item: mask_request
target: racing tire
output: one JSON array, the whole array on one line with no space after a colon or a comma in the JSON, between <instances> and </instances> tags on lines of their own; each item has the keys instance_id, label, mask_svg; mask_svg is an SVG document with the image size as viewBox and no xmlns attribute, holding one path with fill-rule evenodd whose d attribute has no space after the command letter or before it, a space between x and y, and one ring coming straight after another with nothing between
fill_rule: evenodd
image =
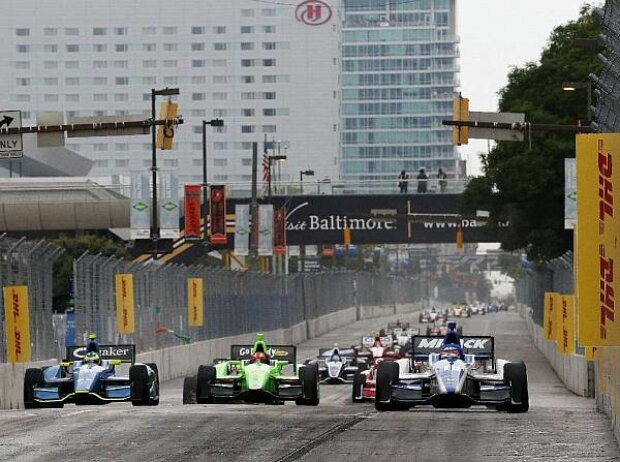
<instances>
[{"instance_id":1,"label":"racing tire","mask_svg":"<svg viewBox=\"0 0 620 462\"><path fill-rule=\"evenodd\" d=\"M423 316L421 313L419 316L419 323L423 323Z\"/></svg>"},{"instance_id":2,"label":"racing tire","mask_svg":"<svg viewBox=\"0 0 620 462\"><path fill-rule=\"evenodd\" d=\"M195 376L185 376L183 384L183 399L182 404L197 404L197 381Z\"/></svg>"},{"instance_id":3,"label":"racing tire","mask_svg":"<svg viewBox=\"0 0 620 462\"><path fill-rule=\"evenodd\" d=\"M391 411L399 409L398 403L392 402L392 384L398 382L399 376L399 368L398 364L392 361L383 361L378 365L376 377L375 404L375 408L379 411Z\"/></svg>"},{"instance_id":4,"label":"racing tire","mask_svg":"<svg viewBox=\"0 0 620 462\"><path fill-rule=\"evenodd\" d=\"M364 398L362 396L364 386L366 382L366 374L356 373L353 378L352 393L352 403L359 403L364 401Z\"/></svg>"},{"instance_id":5,"label":"racing tire","mask_svg":"<svg viewBox=\"0 0 620 462\"><path fill-rule=\"evenodd\" d=\"M43 373L41 369L30 368L26 370L24 378L23 400L25 409L29 409L42 408L41 403L34 401L34 388L39 385L43 383Z\"/></svg>"},{"instance_id":6,"label":"racing tire","mask_svg":"<svg viewBox=\"0 0 620 462\"><path fill-rule=\"evenodd\" d=\"M319 378L318 365L314 364L300 368L299 376L301 383L302 393L302 397L295 400L297 405L312 406L317 406L319 403Z\"/></svg>"},{"instance_id":7,"label":"racing tire","mask_svg":"<svg viewBox=\"0 0 620 462\"><path fill-rule=\"evenodd\" d=\"M504 382L510 385L511 403L506 406L506 410L510 413L523 413L529 411L529 398L526 365L522 362L518 362L516 363L509 363L504 366ZM512 402L513 400L516 404Z\"/></svg>"},{"instance_id":8,"label":"racing tire","mask_svg":"<svg viewBox=\"0 0 620 462\"><path fill-rule=\"evenodd\" d=\"M157 398L153 399L149 398L149 405L153 406L157 406L159 404L160 386L158 370L156 363L147 363L146 365L149 367L154 371L155 375L155 380L156 392Z\"/></svg>"},{"instance_id":9,"label":"racing tire","mask_svg":"<svg viewBox=\"0 0 620 462\"><path fill-rule=\"evenodd\" d=\"M132 365L129 370L129 375L131 394L131 401L133 406L145 406L150 404L148 377L148 368L144 365Z\"/></svg>"},{"instance_id":10,"label":"racing tire","mask_svg":"<svg viewBox=\"0 0 620 462\"><path fill-rule=\"evenodd\" d=\"M369 365L368 363L364 361L361 361L357 363L358 369L358 373L369 369Z\"/></svg>"},{"instance_id":11,"label":"racing tire","mask_svg":"<svg viewBox=\"0 0 620 462\"><path fill-rule=\"evenodd\" d=\"M215 381L216 377L216 370L214 366L205 365L201 365L198 370L196 381L196 400L198 404L208 404L213 403L213 399L210 395L209 390L209 386Z\"/></svg>"}]
</instances>

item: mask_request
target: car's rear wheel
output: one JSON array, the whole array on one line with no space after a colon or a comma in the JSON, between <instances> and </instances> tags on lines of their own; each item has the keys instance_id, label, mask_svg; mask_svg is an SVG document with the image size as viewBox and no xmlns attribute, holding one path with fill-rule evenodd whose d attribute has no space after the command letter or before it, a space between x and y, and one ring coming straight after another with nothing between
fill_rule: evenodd
<instances>
[{"instance_id":1,"label":"car's rear wheel","mask_svg":"<svg viewBox=\"0 0 620 462\"><path fill-rule=\"evenodd\" d=\"M319 381L318 366L315 364L307 366L301 368L299 374L302 390L302 397L296 400L296 405L315 406L319 405Z\"/></svg>"},{"instance_id":2,"label":"car's rear wheel","mask_svg":"<svg viewBox=\"0 0 620 462\"><path fill-rule=\"evenodd\" d=\"M202 404L208 404L213 402L213 399L210 394L209 387L215 381L216 377L216 370L214 366L205 365L201 365L198 370L197 379L196 393L196 397L197 403Z\"/></svg>"},{"instance_id":3,"label":"car's rear wheel","mask_svg":"<svg viewBox=\"0 0 620 462\"><path fill-rule=\"evenodd\" d=\"M362 396L363 392L363 388L366 382L366 375L358 372L354 376L352 390L352 402L354 403L363 402L364 400Z\"/></svg>"},{"instance_id":4,"label":"car's rear wheel","mask_svg":"<svg viewBox=\"0 0 620 462\"><path fill-rule=\"evenodd\" d=\"M133 406L145 406L149 404L150 399L149 395L148 372L146 365L131 365L129 372L129 376L131 391L131 401Z\"/></svg>"},{"instance_id":5,"label":"car's rear wheel","mask_svg":"<svg viewBox=\"0 0 620 462\"><path fill-rule=\"evenodd\" d=\"M397 403L392 402L392 384L398 382L399 374L399 368L398 364L392 361L383 361L378 365L376 377L375 408L379 411L389 411L398 409Z\"/></svg>"},{"instance_id":6,"label":"car's rear wheel","mask_svg":"<svg viewBox=\"0 0 620 462\"><path fill-rule=\"evenodd\" d=\"M197 404L197 383L196 376L185 376L183 384L183 404Z\"/></svg>"},{"instance_id":7,"label":"car's rear wheel","mask_svg":"<svg viewBox=\"0 0 620 462\"><path fill-rule=\"evenodd\" d=\"M526 365L522 362L516 363L509 363L504 366L504 381L508 384L510 384L511 403L506 406L506 410L511 413L523 413L529 411L529 398L527 376Z\"/></svg>"},{"instance_id":8,"label":"car's rear wheel","mask_svg":"<svg viewBox=\"0 0 620 462\"><path fill-rule=\"evenodd\" d=\"M154 382L155 390L154 390L156 398L150 398L150 395L149 398L149 402L148 404L152 406L157 406L159 403L160 386L159 379L158 368L156 364L154 363L147 363L146 365L154 371L155 377Z\"/></svg>"},{"instance_id":9,"label":"car's rear wheel","mask_svg":"<svg viewBox=\"0 0 620 462\"><path fill-rule=\"evenodd\" d=\"M41 408L43 406L34 400L34 388L42 384L43 382L43 373L41 369L30 368L26 370L24 378L24 386L23 393L24 407L27 409Z\"/></svg>"}]
</instances>

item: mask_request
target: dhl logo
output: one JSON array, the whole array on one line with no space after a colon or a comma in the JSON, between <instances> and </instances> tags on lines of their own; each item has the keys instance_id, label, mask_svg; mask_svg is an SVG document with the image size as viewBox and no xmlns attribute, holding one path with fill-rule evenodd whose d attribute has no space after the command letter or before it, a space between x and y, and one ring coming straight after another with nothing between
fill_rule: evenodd
<instances>
[{"instance_id":1,"label":"dhl logo","mask_svg":"<svg viewBox=\"0 0 620 462\"><path fill-rule=\"evenodd\" d=\"M600 339L607 339L608 321L615 322L614 274L614 260L610 257L606 257L606 252L605 243L599 245L599 289L600 311ZM604 142L602 139L598 141L598 152L599 190L598 189L599 201L599 234L605 234L605 225L606 219L614 217L614 197L613 184L611 180L613 172L613 158L611 153L605 153L604 146Z\"/></svg>"}]
</instances>

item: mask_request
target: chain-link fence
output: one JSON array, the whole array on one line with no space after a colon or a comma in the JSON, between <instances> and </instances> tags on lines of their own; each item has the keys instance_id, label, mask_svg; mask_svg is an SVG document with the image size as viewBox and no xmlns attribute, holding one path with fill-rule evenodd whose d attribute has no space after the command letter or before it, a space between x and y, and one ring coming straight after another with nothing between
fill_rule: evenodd
<instances>
[{"instance_id":1,"label":"chain-link fence","mask_svg":"<svg viewBox=\"0 0 620 462\"><path fill-rule=\"evenodd\" d=\"M136 344L138 351L146 351L180 344L184 341L198 341L252 332L287 328L306 319L311 319L347 308L362 305L385 305L410 302L420 299L420 286L416 280L365 273L340 272L290 275L273 275L261 273L236 272L199 266L165 265L144 265L125 262L115 257L107 257L85 254L74 262L74 282L77 341L81 341L88 331L96 331L101 342L130 342ZM115 275L121 273L133 274L135 318L135 333L124 337L117 334L116 322ZM187 281L190 277L203 279L204 326L188 327Z\"/></svg>"},{"instance_id":2,"label":"chain-link fence","mask_svg":"<svg viewBox=\"0 0 620 462\"><path fill-rule=\"evenodd\" d=\"M33 241L23 238L19 240L0 235L0 287L6 287L16 285L24 285L28 287L28 292L30 327L31 353L33 360L47 359L57 356L58 348L55 339L52 317L53 285L53 265L57 258L62 254L63 250L44 241ZM6 335L4 311L4 297L0 293L0 317L2 324L0 330L0 362L5 362L7 358L5 335Z\"/></svg>"},{"instance_id":3,"label":"chain-link fence","mask_svg":"<svg viewBox=\"0 0 620 462\"><path fill-rule=\"evenodd\" d=\"M595 9L603 28L604 43L606 51L598 56L602 66L599 75L591 75L590 78L596 87L597 91L597 99L593 125L598 132L615 132L620 131L620 0L607 0L603 9Z\"/></svg>"},{"instance_id":4,"label":"chain-link fence","mask_svg":"<svg viewBox=\"0 0 620 462\"><path fill-rule=\"evenodd\" d=\"M533 310L532 317L535 323L542 327L544 314L544 296L545 292L556 292L568 294L574 293L573 253L569 251L563 256L545 263L540 263L525 269L524 273L521 278L517 279L515 283L517 301L529 307Z\"/></svg>"}]
</instances>

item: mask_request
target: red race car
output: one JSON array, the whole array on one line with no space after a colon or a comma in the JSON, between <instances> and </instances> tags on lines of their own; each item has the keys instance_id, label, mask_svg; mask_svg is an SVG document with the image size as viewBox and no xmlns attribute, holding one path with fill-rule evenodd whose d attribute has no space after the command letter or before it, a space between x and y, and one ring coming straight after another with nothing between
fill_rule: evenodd
<instances>
[{"instance_id":1,"label":"red race car","mask_svg":"<svg viewBox=\"0 0 620 462\"><path fill-rule=\"evenodd\" d=\"M385 360L395 360L401 358L401 348L393 345L393 336L387 336L383 337L377 336L373 337L370 336L362 338L362 344L358 351L358 362L361 358L365 358L369 366L368 370L362 371L355 374L353 379L352 398L352 402L362 402L365 400L373 400L375 396L375 378L378 364Z\"/></svg>"}]
</instances>

